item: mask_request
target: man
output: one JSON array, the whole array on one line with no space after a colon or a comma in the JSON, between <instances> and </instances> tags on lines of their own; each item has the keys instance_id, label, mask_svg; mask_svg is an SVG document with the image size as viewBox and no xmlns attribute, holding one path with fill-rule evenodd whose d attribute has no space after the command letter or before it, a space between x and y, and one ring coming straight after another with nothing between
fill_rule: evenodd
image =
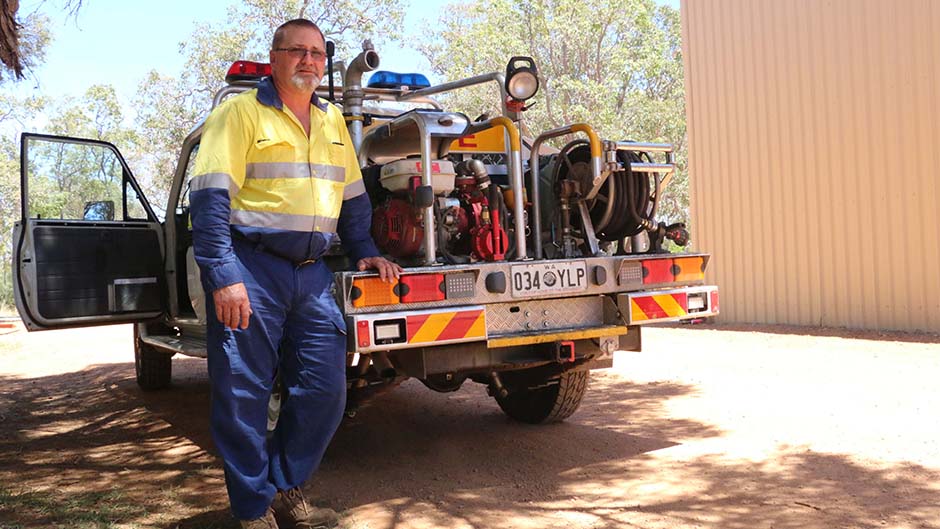
<instances>
[{"instance_id":1,"label":"man","mask_svg":"<svg viewBox=\"0 0 940 529\"><path fill-rule=\"evenodd\" d=\"M402 268L380 257L368 232L372 211L341 111L314 95L325 69L325 43L321 30L309 20L295 19L277 28L269 56L273 74L252 90L229 99L214 110L206 122L191 187L191 205L195 254L206 290L208 363L211 382L211 430L222 459L232 512L245 528L311 527L336 525L336 514L327 509L311 509L300 492L302 485L315 470L341 419L345 403L345 323L331 293L332 274L320 259L338 232L344 246L359 270L376 269L383 280L397 278ZM278 424L272 436L266 440L267 407L276 373L286 389Z\"/></svg>"}]
</instances>

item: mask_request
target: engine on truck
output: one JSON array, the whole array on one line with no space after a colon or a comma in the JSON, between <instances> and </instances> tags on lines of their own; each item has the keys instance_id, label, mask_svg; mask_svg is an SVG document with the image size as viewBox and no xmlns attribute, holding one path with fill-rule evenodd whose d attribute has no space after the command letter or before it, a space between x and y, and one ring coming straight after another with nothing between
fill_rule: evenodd
<instances>
[{"instance_id":1,"label":"engine on truck","mask_svg":"<svg viewBox=\"0 0 940 529\"><path fill-rule=\"evenodd\" d=\"M511 250L510 239L506 228L509 217L505 196L509 191L491 182L484 165L480 160L470 159L456 163L446 160L432 161L432 174L433 210L437 226L438 250L446 264L454 264L475 261L503 261ZM374 192L373 201L375 208L372 225L373 236L382 251L398 258L412 258L419 255L424 237L424 220L425 208L420 207L419 191L421 187L420 160L411 158L384 165L380 168L378 181L382 191Z\"/></svg>"},{"instance_id":2,"label":"engine on truck","mask_svg":"<svg viewBox=\"0 0 940 529\"><path fill-rule=\"evenodd\" d=\"M423 257L427 204L431 203L435 222L438 259L447 264L513 259L517 253L514 241L513 193L509 185L497 183L480 159L468 158L458 161L437 158L431 162L432 186L422 189L420 156L414 156L385 164L368 166L364 172L374 209L371 234L382 251L406 263L417 262ZM555 153L540 156L538 181L543 195L540 201L542 257L579 257L600 252L626 254L658 251L666 238L683 247L689 242L684 224L663 224L655 218L660 195L666 181L654 172L634 171L634 167L655 166L651 155L643 151L618 150L615 166L592 198L585 198L592 186L590 145L584 140L574 140ZM525 218L526 237L531 234L529 222ZM532 204L526 200L523 211L528 211ZM505 181L507 175L499 174L499 179ZM530 195L527 187L524 199Z\"/></svg>"}]
</instances>

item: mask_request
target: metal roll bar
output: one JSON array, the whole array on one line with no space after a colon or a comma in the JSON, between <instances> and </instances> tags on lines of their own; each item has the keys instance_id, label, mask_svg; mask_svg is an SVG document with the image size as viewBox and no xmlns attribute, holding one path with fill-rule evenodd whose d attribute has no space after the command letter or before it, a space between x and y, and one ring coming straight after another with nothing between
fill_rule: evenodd
<instances>
[{"instance_id":1,"label":"metal roll bar","mask_svg":"<svg viewBox=\"0 0 940 529\"><path fill-rule=\"evenodd\" d=\"M538 160L541 144L549 139L577 132L583 132L588 136L591 155L592 189L587 198L593 198L611 171L604 169L603 148L601 140L590 125L579 123L553 129L538 136L533 143L530 152L530 180L532 208L531 222L533 229L533 245L536 259L541 259L542 253L541 230L538 177Z\"/></svg>"},{"instance_id":2,"label":"metal roll bar","mask_svg":"<svg viewBox=\"0 0 940 529\"><path fill-rule=\"evenodd\" d=\"M527 253L525 233L524 208L524 188L520 134L511 120L505 117L496 117L488 120L471 124L466 133L471 134L495 127L502 127L509 136L510 150L509 162L510 184L514 195L513 206L514 224L516 247L516 260L527 260Z\"/></svg>"},{"instance_id":3,"label":"metal roll bar","mask_svg":"<svg viewBox=\"0 0 940 529\"><path fill-rule=\"evenodd\" d=\"M618 142L607 142L612 144L612 150L618 150L652 152L660 152L665 153L666 157L665 164L649 163L630 163L632 172L663 173L666 175L661 182L656 182L662 189L668 184L675 172L674 157L674 146L670 144L629 142L620 141Z\"/></svg>"},{"instance_id":4,"label":"metal roll bar","mask_svg":"<svg viewBox=\"0 0 940 529\"><path fill-rule=\"evenodd\" d=\"M504 116L511 117L511 113L507 108L506 103L508 95L505 89L505 77L503 73L493 72L494 73L485 74L446 83L426 88L401 93L397 100L402 102L433 95L453 90L477 85L492 81L498 84L501 96L501 108Z\"/></svg>"}]
</instances>

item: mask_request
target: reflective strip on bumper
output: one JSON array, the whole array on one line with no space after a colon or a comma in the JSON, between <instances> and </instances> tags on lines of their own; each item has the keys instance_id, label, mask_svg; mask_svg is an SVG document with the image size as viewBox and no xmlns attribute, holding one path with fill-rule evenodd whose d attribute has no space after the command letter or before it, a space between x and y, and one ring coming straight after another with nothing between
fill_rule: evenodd
<instances>
[{"instance_id":1,"label":"reflective strip on bumper","mask_svg":"<svg viewBox=\"0 0 940 529\"><path fill-rule=\"evenodd\" d=\"M618 304L622 313L628 317L628 323L632 325L666 321L675 321L718 315L717 298L718 287L714 286L690 287L666 291L653 291L622 294L618 296Z\"/></svg>"},{"instance_id":2,"label":"reflective strip on bumper","mask_svg":"<svg viewBox=\"0 0 940 529\"><path fill-rule=\"evenodd\" d=\"M353 327L357 329L356 343L350 342L350 346L355 345L354 352L368 352L376 350L390 350L444 344L486 340L487 336L485 311L482 305L457 309L434 309L430 310L387 313L365 314L352 317Z\"/></svg>"}]
</instances>

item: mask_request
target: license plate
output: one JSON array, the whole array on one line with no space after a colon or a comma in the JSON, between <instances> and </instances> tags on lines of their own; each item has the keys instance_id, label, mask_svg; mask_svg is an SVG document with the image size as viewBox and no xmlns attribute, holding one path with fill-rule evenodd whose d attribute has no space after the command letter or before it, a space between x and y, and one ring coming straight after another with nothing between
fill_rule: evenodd
<instances>
[{"instance_id":1,"label":"license plate","mask_svg":"<svg viewBox=\"0 0 940 529\"><path fill-rule=\"evenodd\" d=\"M512 296L517 297L534 294L575 292L587 290L587 283L586 264L583 260L574 262L552 263L543 263L524 265L515 265L511 267L511 276Z\"/></svg>"}]
</instances>

